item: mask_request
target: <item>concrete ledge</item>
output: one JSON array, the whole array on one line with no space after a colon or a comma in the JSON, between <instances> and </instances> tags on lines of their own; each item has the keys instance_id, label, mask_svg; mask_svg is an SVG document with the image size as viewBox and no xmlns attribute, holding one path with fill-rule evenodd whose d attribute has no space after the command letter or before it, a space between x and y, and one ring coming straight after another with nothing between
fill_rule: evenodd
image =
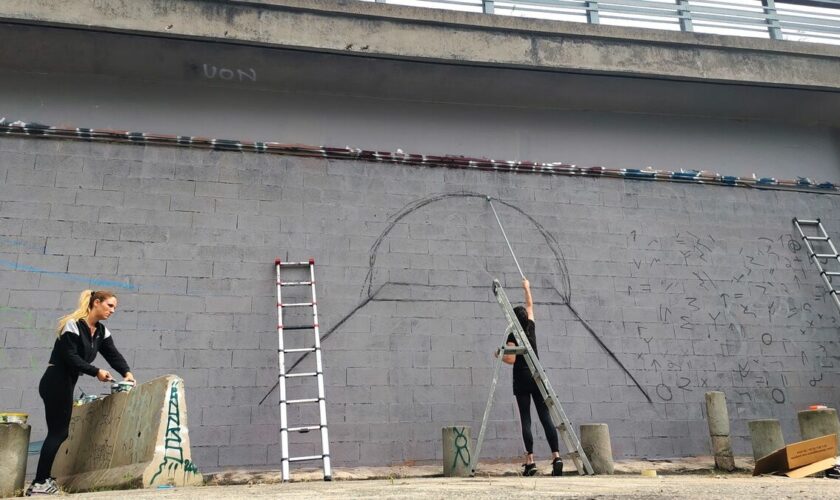
<instances>
[{"instance_id":1,"label":"concrete ledge","mask_svg":"<svg viewBox=\"0 0 840 500\"><path fill-rule=\"evenodd\" d=\"M63 9L57 9L51 0L8 0L0 4L0 20L19 23L81 27L86 29L146 34L159 37L196 39L402 59L549 70L811 88L840 89L840 48L828 45L581 24L337 0L264 0L258 1L166 0L100 0L65 0Z\"/></svg>"},{"instance_id":2,"label":"concrete ledge","mask_svg":"<svg viewBox=\"0 0 840 500\"><path fill-rule=\"evenodd\" d=\"M131 488L146 488L166 484L178 486L202 484L203 480L191 458L190 445L183 381L177 376L167 375L141 385L128 393L119 393L89 404L74 408L69 437L59 450L53 469L59 484L68 491L76 492L100 489Z\"/></svg>"}]
</instances>

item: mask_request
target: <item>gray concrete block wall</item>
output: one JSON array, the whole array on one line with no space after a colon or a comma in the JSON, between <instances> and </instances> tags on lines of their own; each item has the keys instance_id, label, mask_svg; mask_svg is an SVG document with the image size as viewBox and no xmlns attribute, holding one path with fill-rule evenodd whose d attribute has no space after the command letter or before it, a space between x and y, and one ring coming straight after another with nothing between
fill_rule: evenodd
<instances>
[{"instance_id":1,"label":"gray concrete block wall","mask_svg":"<svg viewBox=\"0 0 840 500\"><path fill-rule=\"evenodd\" d=\"M513 300L521 300L518 274L485 200L455 195L429 204L390 224L405 205L435 194L470 192L493 195L529 215L559 241L560 262L537 229L521 212L496 204L523 268L533 283L540 353L564 407L574 423L609 423L616 457L655 457L709 454L702 394L708 390L724 390L729 402L736 453L749 454L747 419L779 417L788 442L798 439L795 413L811 403L838 405L840 381L836 371L838 313L792 232L791 217L822 217L832 234L840 238L836 196L694 185L436 169L356 162L68 141L1 138L0 149L0 400L4 409L31 413L34 441L46 434L37 384L49 355L55 318L72 309L82 288L113 288L121 303L109 326L140 381L172 372L185 378L194 457L202 470L279 465L277 393L257 405L276 379L274 259L316 259L320 323L324 334L345 318L323 343L332 452L335 465L382 464L441 459L440 427L454 425L479 426L492 373L492 351L501 341L505 324L489 289L493 277L500 278ZM512 457L521 453L517 412L510 391L510 372L503 370L483 457ZM317 452L317 435L294 435L294 453ZM565 303L566 299L619 360L612 359ZM93 394L106 389L85 376L79 386ZM548 455L541 428L537 429L537 455ZM292 409L291 419L316 419L311 411ZM286 324L307 319L298 310ZM373 299L346 318L370 293ZM370 249L382 237L373 263Z\"/></svg>"}]
</instances>

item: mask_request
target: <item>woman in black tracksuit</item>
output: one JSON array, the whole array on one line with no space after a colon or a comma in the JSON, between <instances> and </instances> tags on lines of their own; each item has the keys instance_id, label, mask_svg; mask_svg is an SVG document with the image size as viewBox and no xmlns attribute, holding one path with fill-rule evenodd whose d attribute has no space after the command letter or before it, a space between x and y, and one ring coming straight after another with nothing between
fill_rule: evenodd
<instances>
[{"instance_id":1,"label":"woman in black tracksuit","mask_svg":"<svg viewBox=\"0 0 840 500\"><path fill-rule=\"evenodd\" d=\"M523 466L523 475L531 476L537 473L533 455L533 437L531 431L531 421L530 408L532 398L553 455L552 468L552 475L557 476L562 475L563 463L560 457L558 435L551 418L549 411L526 362L523 355L503 355L503 362L513 365L513 391L516 399L519 412L523 439L526 455L526 462ZM534 352L538 358L532 298L528 279L523 279L523 286L525 297L525 305L514 308L514 312L521 325ZM512 331L507 340L507 345L512 346L518 345Z\"/></svg>"},{"instance_id":2,"label":"woman in black tracksuit","mask_svg":"<svg viewBox=\"0 0 840 500\"><path fill-rule=\"evenodd\" d=\"M136 382L127 363L115 346L110 332L100 321L108 319L116 309L117 299L112 292L84 290L80 297L78 310L59 319L58 335L49 360L49 364L40 382L39 393L44 402L48 433L42 448L35 478L26 495L51 494L58 492L58 488L51 476L51 469L59 447L68 436L73 404L74 388L81 372L104 382L114 380L109 372L90 364L100 352L110 366L124 377L125 381Z\"/></svg>"}]
</instances>

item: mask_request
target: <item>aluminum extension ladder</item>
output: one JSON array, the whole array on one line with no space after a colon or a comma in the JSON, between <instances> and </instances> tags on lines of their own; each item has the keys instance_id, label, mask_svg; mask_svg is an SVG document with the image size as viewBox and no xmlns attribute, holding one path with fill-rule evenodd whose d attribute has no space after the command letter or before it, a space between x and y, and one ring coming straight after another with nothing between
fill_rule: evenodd
<instances>
[{"instance_id":1,"label":"aluminum extension ladder","mask_svg":"<svg viewBox=\"0 0 840 500\"><path fill-rule=\"evenodd\" d=\"M493 292L506 318L508 324L503 345L499 348L489 395L482 422L475 451L470 466L473 476L475 473L494 396L503 354L520 354L524 356L532 375L549 410L553 422L569 453L560 456L564 459L571 459L580 475L593 475L594 471L551 385L545 371L534 352L516 316L504 290L498 280L493 280ZM518 346L512 347L506 345L507 338L510 333L514 334Z\"/></svg>"},{"instance_id":2,"label":"aluminum extension ladder","mask_svg":"<svg viewBox=\"0 0 840 500\"><path fill-rule=\"evenodd\" d=\"M278 349L279 371L278 383L280 390L281 446L282 480L286 482L290 480L290 463L321 460L323 464L324 481L332 480L331 472L324 383L315 284L314 259L304 262L283 262L278 258L275 262L276 274L278 323ZM320 429L321 437L322 453L318 455L289 457L289 432L305 433ZM305 404L317 404L319 408L320 424L289 427L287 412L288 405L302 405ZM317 380L318 398L294 399L287 399L286 378L311 377ZM315 353L316 372L286 373L285 355L292 353ZM284 336L286 331L314 331L314 347L298 348L285 348ZM284 309L297 307L312 308L312 324L289 326L284 324ZM311 301L295 303L283 303L282 288L291 286L309 286L311 291ZM291 268L309 268L309 281L281 281L281 270Z\"/></svg>"},{"instance_id":3,"label":"aluminum extension ladder","mask_svg":"<svg viewBox=\"0 0 840 500\"><path fill-rule=\"evenodd\" d=\"M793 222L797 229L807 249L809 256L816 265L823 280L836 306L840 309L840 298L838 298L838 289L833 286L832 281L832 277L840 276L840 255L821 222L820 219L812 220L807 220L794 218ZM817 242L823 242L828 245L831 253L819 253L815 251L811 244L812 241ZM815 228L819 231L819 235L806 235L803 227ZM820 259L826 260L825 267L829 266L829 261L834 261L835 265L834 270L827 270L820 261Z\"/></svg>"}]
</instances>

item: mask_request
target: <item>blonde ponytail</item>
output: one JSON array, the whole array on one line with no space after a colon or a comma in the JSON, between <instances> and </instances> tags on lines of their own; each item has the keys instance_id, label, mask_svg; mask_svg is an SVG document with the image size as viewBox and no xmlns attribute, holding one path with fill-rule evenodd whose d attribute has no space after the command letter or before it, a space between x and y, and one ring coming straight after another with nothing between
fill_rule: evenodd
<instances>
[{"instance_id":1,"label":"blonde ponytail","mask_svg":"<svg viewBox=\"0 0 840 500\"><path fill-rule=\"evenodd\" d=\"M87 317L92 306L95 300L106 300L116 295L107 291L100 291L84 290L80 295L77 309L71 313L62 317L58 320L57 333L58 337L62 334L67 323Z\"/></svg>"}]
</instances>

